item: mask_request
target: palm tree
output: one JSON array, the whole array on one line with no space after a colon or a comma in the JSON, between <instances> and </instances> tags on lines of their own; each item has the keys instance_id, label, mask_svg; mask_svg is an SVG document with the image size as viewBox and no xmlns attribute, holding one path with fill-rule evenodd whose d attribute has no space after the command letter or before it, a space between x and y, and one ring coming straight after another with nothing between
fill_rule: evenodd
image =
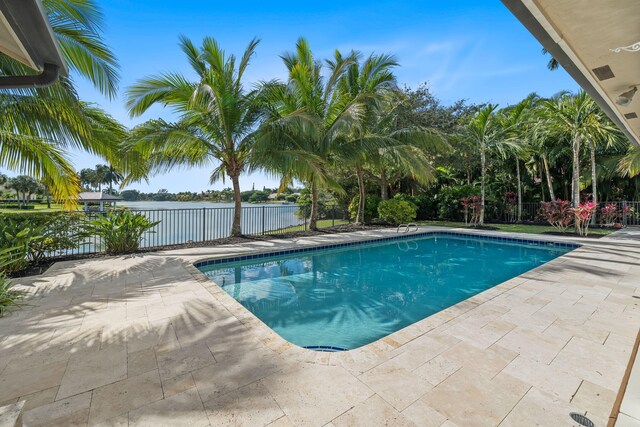
<instances>
[{"instance_id":1,"label":"palm tree","mask_svg":"<svg viewBox=\"0 0 640 427\"><path fill-rule=\"evenodd\" d=\"M383 105L364 125L362 138L350 141L338 150L337 160L343 164L351 165L355 168L358 179L360 205L356 221L363 220L364 206L362 202L365 196L364 175L365 170L375 175L380 180L381 194L381 199L388 200L388 169L402 170L402 176L410 178L421 184L427 184L435 179L435 170L433 164L433 156L448 151L450 147L443 136L436 130L416 125L409 125L403 126L399 124L398 115L401 111L402 99L385 100Z\"/></svg>"},{"instance_id":2,"label":"palm tree","mask_svg":"<svg viewBox=\"0 0 640 427\"><path fill-rule=\"evenodd\" d=\"M96 178L95 174L95 170L90 168L83 168L79 173L79 179L81 184L83 188L87 188L91 189L95 188Z\"/></svg>"},{"instance_id":3,"label":"palm tree","mask_svg":"<svg viewBox=\"0 0 640 427\"><path fill-rule=\"evenodd\" d=\"M211 174L211 183L228 176L232 182L235 202L231 236L241 235L241 194L239 178L241 174L253 168L250 158L255 128L260 118L260 110L255 100L255 92L246 91L242 83L243 76L259 41L253 38L237 65L235 55L226 55L214 38L205 37L201 48L197 48L187 37L180 37L180 45L197 77L195 82L178 73L166 73L141 79L127 90L127 104L131 116L139 116L156 103L170 107L180 115L177 122L167 122L161 119L150 120L134 128L129 139L129 145L145 162L147 170L132 173L129 179L141 179L148 173L161 173L183 166L203 166L216 164Z\"/></svg>"},{"instance_id":4,"label":"palm tree","mask_svg":"<svg viewBox=\"0 0 640 427\"><path fill-rule=\"evenodd\" d=\"M95 184L97 187L99 192L102 192L102 185L107 183L107 176L109 173L109 166L102 164L97 164L94 170Z\"/></svg>"},{"instance_id":5,"label":"palm tree","mask_svg":"<svg viewBox=\"0 0 640 427\"><path fill-rule=\"evenodd\" d=\"M636 145L630 145L626 153L620 161L618 165L618 171L622 174L626 176L633 177L640 175L640 146Z\"/></svg>"},{"instance_id":6,"label":"palm tree","mask_svg":"<svg viewBox=\"0 0 640 427\"><path fill-rule=\"evenodd\" d=\"M92 128L96 118L113 120L98 109L79 100L70 78L63 78L49 88L13 90L0 94L0 108L3 113L0 117L0 166L41 179L51 189L54 196L72 206L71 198L78 193L78 179L64 152L70 147L78 147L103 156L114 154L114 144L104 144L97 141ZM118 77L115 57L101 39L102 16L97 3L92 0L44 0L43 3L62 53L71 71L90 80L96 87L108 96L115 96L117 88ZM0 55L0 75L17 75L31 72L25 66L4 55Z\"/></svg>"},{"instance_id":7,"label":"palm tree","mask_svg":"<svg viewBox=\"0 0 640 427\"><path fill-rule=\"evenodd\" d=\"M589 148L591 172L592 194L592 199L594 203L598 204L597 173L596 153L599 148L609 148L621 144L625 139L621 131L611 121L600 108L596 107L596 110L592 116L592 122L590 126L591 131L587 141ZM592 217L595 224L596 214Z\"/></svg>"},{"instance_id":8,"label":"palm tree","mask_svg":"<svg viewBox=\"0 0 640 427\"><path fill-rule=\"evenodd\" d=\"M337 86L347 69L356 62L355 52L345 58L337 50L333 59L326 62L328 70L326 79L322 75L322 63L314 58L307 40L301 37L297 42L295 53L290 52L280 56L288 70L287 83L269 82L263 85L260 96L266 120L260 129L255 150L256 158L268 171L282 176L281 188L285 188L294 178L304 182L310 187L311 199L310 230L317 230L318 210L318 193L320 188L331 188L337 191L343 191L330 172L330 161L338 139L344 138L360 125L364 119L366 107L361 98L351 99L340 96Z\"/></svg>"},{"instance_id":9,"label":"palm tree","mask_svg":"<svg viewBox=\"0 0 640 427\"><path fill-rule=\"evenodd\" d=\"M514 148L515 144L507 136L510 129L502 124L496 114L497 104L489 104L483 108L472 118L463 131L464 136L468 142L474 145L480 153L481 163L481 211L479 219L479 226L484 224L486 174L487 168L487 155L492 152L504 153L506 148Z\"/></svg>"},{"instance_id":10,"label":"palm tree","mask_svg":"<svg viewBox=\"0 0 640 427\"><path fill-rule=\"evenodd\" d=\"M583 90L576 95L565 94L554 100L545 101L542 106L543 120L544 125L552 132L559 135L564 135L571 141L572 157L572 169L571 200L573 205L577 206L580 202L580 155L581 143L591 141L592 136L599 135L601 131L596 115L598 108L594 101Z\"/></svg>"},{"instance_id":11,"label":"palm tree","mask_svg":"<svg viewBox=\"0 0 640 427\"><path fill-rule=\"evenodd\" d=\"M38 181L33 178L25 175L21 175L14 178L9 179L7 187L16 191L16 195L21 206L23 203L28 204L31 198L31 195L38 192L42 189L42 185ZM20 200L19 194L22 193L22 197Z\"/></svg>"},{"instance_id":12,"label":"palm tree","mask_svg":"<svg viewBox=\"0 0 640 427\"><path fill-rule=\"evenodd\" d=\"M392 73L392 68L398 65L395 59L388 55L371 55L361 63L359 53L351 52L353 59L340 79L337 87L336 96L341 104L356 103L362 105L364 110L361 124L352 128L351 132L345 133L335 141L334 160L344 166L353 167L357 178L359 193L359 202L355 223L364 224L364 213L366 198L366 190L364 180L365 168L372 158L379 156L379 149L384 146L399 145L399 141L393 139L391 135L379 131L384 130L379 125L386 98L397 90L395 77Z\"/></svg>"},{"instance_id":13,"label":"palm tree","mask_svg":"<svg viewBox=\"0 0 640 427\"><path fill-rule=\"evenodd\" d=\"M105 183L109 185L109 194L113 194L113 184L117 184L121 183L124 179L124 175L117 170L111 165L109 165L107 173L105 175Z\"/></svg>"},{"instance_id":14,"label":"palm tree","mask_svg":"<svg viewBox=\"0 0 640 427\"><path fill-rule=\"evenodd\" d=\"M551 57L547 63L547 67L550 71L554 71L558 69L560 65L556 58L552 57ZM546 48L542 48L542 52L544 56L545 55L549 54L549 53Z\"/></svg>"},{"instance_id":15,"label":"palm tree","mask_svg":"<svg viewBox=\"0 0 640 427\"><path fill-rule=\"evenodd\" d=\"M503 113L504 121L504 126L509 129L508 137L511 138L513 143L517 146L513 153L515 158L517 187L517 220L519 223L522 219L522 184L520 162L523 157L526 159L529 146L529 142L532 126L532 111L539 99L536 93L532 93L523 100L511 108L505 109Z\"/></svg>"}]
</instances>

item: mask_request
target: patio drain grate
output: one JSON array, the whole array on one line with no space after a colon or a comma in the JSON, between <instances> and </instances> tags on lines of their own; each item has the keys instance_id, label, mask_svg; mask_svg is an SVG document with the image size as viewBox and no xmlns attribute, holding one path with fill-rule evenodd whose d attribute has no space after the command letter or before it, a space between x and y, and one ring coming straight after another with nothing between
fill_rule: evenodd
<instances>
[{"instance_id":1,"label":"patio drain grate","mask_svg":"<svg viewBox=\"0 0 640 427\"><path fill-rule=\"evenodd\" d=\"M578 413L572 412L569 415L574 421L583 426L589 427L593 427L596 425L590 419L583 415Z\"/></svg>"}]
</instances>

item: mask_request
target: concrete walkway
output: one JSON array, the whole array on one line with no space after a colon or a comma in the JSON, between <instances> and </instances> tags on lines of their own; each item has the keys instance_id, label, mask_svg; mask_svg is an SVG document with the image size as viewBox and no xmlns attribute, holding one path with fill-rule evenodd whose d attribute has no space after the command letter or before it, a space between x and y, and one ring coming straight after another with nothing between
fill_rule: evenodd
<instances>
[{"instance_id":1,"label":"concrete walkway","mask_svg":"<svg viewBox=\"0 0 640 427\"><path fill-rule=\"evenodd\" d=\"M349 241L396 234L389 230L344 234L181 250L132 256L57 263L44 276L18 280L31 294L28 307L0 320L0 406L25 400L24 425L195 426L298 426L481 426L576 425L568 415L572 411L584 414L598 426L606 425L640 325L640 230L629 230L598 240L585 240L582 247L360 349L339 353L319 353L295 347L281 338L193 267L193 261L233 254Z\"/></svg>"}]
</instances>

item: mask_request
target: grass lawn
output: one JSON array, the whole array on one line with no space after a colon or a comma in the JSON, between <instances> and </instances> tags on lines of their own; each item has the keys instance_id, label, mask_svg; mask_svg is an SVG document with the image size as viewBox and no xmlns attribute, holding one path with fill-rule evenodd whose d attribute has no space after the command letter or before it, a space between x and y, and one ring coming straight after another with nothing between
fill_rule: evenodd
<instances>
[{"instance_id":1,"label":"grass lawn","mask_svg":"<svg viewBox=\"0 0 640 427\"><path fill-rule=\"evenodd\" d=\"M35 208L27 210L17 209L7 209L0 207L0 213L32 213L53 212L61 212L61 204L51 203L51 208L49 209L46 204L36 203L38 204L34 204Z\"/></svg>"},{"instance_id":2,"label":"grass lawn","mask_svg":"<svg viewBox=\"0 0 640 427\"><path fill-rule=\"evenodd\" d=\"M333 220L329 219L327 220L319 220L317 224L319 229L330 227L334 225L339 225L348 224L349 222L345 220L337 220L339 219ZM271 232L272 234L292 232L300 231L304 231L304 225L298 225L300 226L295 226Z\"/></svg>"},{"instance_id":3,"label":"grass lawn","mask_svg":"<svg viewBox=\"0 0 640 427\"><path fill-rule=\"evenodd\" d=\"M497 228L498 231L533 234L540 234L550 232L557 232L552 226L539 225L519 224L486 224L489 226ZM421 221L416 224L431 226L456 227L460 227L464 228L465 226L464 222L441 221ZM594 235L602 236L610 234L616 230L599 228L589 228L589 235ZM569 231L573 231L572 227Z\"/></svg>"}]
</instances>

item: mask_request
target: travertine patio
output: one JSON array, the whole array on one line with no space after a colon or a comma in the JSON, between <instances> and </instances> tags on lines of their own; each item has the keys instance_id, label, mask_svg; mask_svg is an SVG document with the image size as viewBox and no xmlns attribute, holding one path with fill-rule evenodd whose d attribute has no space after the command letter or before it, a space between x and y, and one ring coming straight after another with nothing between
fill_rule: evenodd
<instances>
[{"instance_id":1,"label":"travertine patio","mask_svg":"<svg viewBox=\"0 0 640 427\"><path fill-rule=\"evenodd\" d=\"M585 414L599 426L605 425L621 382L640 323L640 231L627 231L604 239L584 241L581 248L363 348L341 353L320 353L294 347L279 337L191 266L195 260L235 253L376 237L396 232L386 230L281 241L261 242L212 248L189 249L127 257L57 263L44 276L18 280L33 294L28 301L33 305L0 320L0 406L25 400L23 425L98 425L281 426L302 425L485 426L572 425L569 411Z\"/></svg>"}]
</instances>

